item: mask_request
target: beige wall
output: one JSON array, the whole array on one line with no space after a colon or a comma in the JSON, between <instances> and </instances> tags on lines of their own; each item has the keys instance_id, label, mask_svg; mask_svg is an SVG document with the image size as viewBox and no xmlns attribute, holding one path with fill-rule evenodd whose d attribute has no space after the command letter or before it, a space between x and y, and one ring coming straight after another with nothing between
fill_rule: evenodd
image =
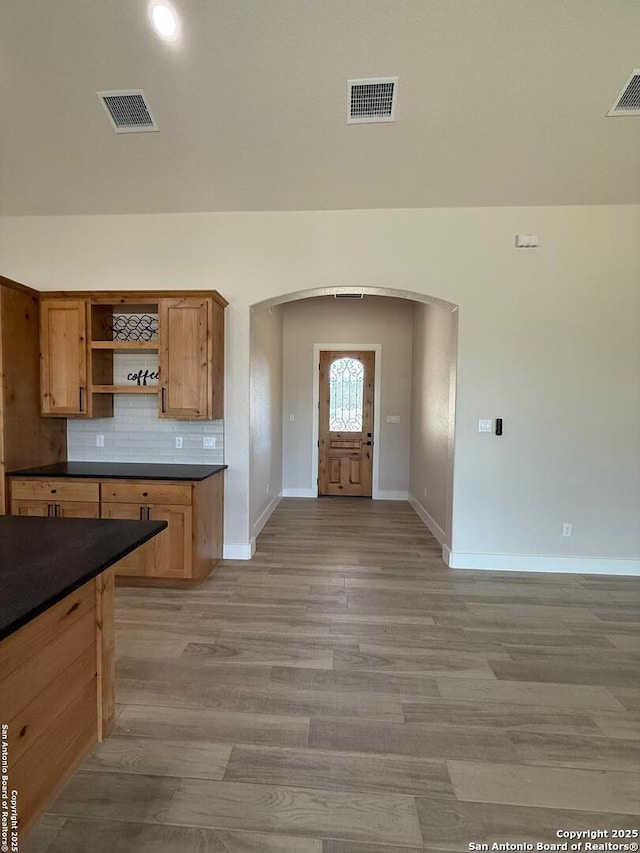
<instances>
[{"instance_id":1,"label":"beige wall","mask_svg":"<svg viewBox=\"0 0 640 853\"><path fill-rule=\"evenodd\" d=\"M457 346L457 310L447 305L416 304L414 312L413 339L413 386L411 420L411 473L409 491L417 510L426 521L441 543L451 547L451 507L453 480L453 460L455 417L455 397Z\"/></svg>"},{"instance_id":2,"label":"beige wall","mask_svg":"<svg viewBox=\"0 0 640 853\"><path fill-rule=\"evenodd\" d=\"M278 306L265 310L251 311L250 340L250 527L252 539L258 534L281 492L282 486L282 394L283 336L282 309Z\"/></svg>"},{"instance_id":3,"label":"beige wall","mask_svg":"<svg viewBox=\"0 0 640 853\"><path fill-rule=\"evenodd\" d=\"M226 463L226 544L241 549L249 542L249 305L296 291L343 286L393 289L441 297L459 306L459 346L452 548L469 566L507 554L512 565L530 558L542 569L606 567L617 558L619 570L640 567L640 457L638 425L640 421L640 206L503 208L67 217L7 217L0 219L1 273L41 289L216 288L230 300L227 317ZM504 417L503 438L478 434L478 417ZM515 233L541 234L540 249L515 250ZM561 537L563 521L573 522L573 537ZM556 561L555 555L579 558L569 562Z\"/></svg>"},{"instance_id":4,"label":"beige wall","mask_svg":"<svg viewBox=\"0 0 640 853\"><path fill-rule=\"evenodd\" d=\"M337 300L332 297L320 297L288 303L283 306L284 316L284 452L283 485L285 492L314 492L318 471L313 464L313 445L314 409L313 386L317 363L314 359L314 344L382 345L377 369L380 380L379 475L375 484L380 497L407 499L409 475L409 448L413 306L410 301L381 297L367 297L361 300ZM386 423L386 415L399 415L400 423ZM288 420L291 413L296 421Z\"/></svg>"}]
</instances>

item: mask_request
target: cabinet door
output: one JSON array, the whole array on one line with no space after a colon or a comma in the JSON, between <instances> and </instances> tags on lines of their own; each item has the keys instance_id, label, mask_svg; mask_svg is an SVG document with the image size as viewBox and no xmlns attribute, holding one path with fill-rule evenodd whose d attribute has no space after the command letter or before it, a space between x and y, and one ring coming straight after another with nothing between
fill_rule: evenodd
<instances>
[{"instance_id":1,"label":"cabinet door","mask_svg":"<svg viewBox=\"0 0 640 853\"><path fill-rule=\"evenodd\" d=\"M66 518L100 518L99 503L73 501L75 502L58 502L55 504L56 508L56 516Z\"/></svg>"},{"instance_id":2,"label":"cabinet door","mask_svg":"<svg viewBox=\"0 0 640 853\"><path fill-rule=\"evenodd\" d=\"M11 504L11 514L14 515L43 517L52 516L54 511L54 504L46 501L23 500L19 499L12 499Z\"/></svg>"},{"instance_id":3,"label":"cabinet door","mask_svg":"<svg viewBox=\"0 0 640 853\"><path fill-rule=\"evenodd\" d=\"M168 528L156 536L150 542L152 557L152 565L149 569L148 574L154 577L167 578L192 578L192 510L190 506L153 504L149 508L149 518L153 520L163 520L168 522Z\"/></svg>"},{"instance_id":4,"label":"cabinet door","mask_svg":"<svg viewBox=\"0 0 640 853\"><path fill-rule=\"evenodd\" d=\"M167 418L208 419L212 406L211 371L211 339L209 327L210 300L203 298L185 298L181 299L163 299L159 301L159 367L160 375L159 416Z\"/></svg>"},{"instance_id":5,"label":"cabinet door","mask_svg":"<svg viewBox=\"0 0 640 853\"><path fill-rule=\"evenodd\" d=\"M126 575L143 576L147 575L151 560L150 543L146 543L134 551L115 565L115 575ZM102 502L101 518L139 520L146 517L146 508L138 504L114 503Z\"/></svg>"},{"instance_id":6,"label":"cabinet door","mask_svg":"<svg viewBox=\"0 0 640 853\"><path fill-rule=\"evenodd\" d=\"M90 404L88 389L87 302L82 300L69 301L45 300L41 303L41 375L42 415L59 416L87 416Z\"/></svg>"}]
</instances>

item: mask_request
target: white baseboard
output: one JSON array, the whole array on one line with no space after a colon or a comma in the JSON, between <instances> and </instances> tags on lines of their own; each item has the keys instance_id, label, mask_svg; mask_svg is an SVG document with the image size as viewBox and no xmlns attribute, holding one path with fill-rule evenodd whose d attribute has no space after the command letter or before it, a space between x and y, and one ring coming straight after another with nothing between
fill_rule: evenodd
<instances>
[{"instance_id":1,"label":"white baseboard","mask_svg":"<svg viewBox=\"0 0 640 853\"><path fill-rule=\"evenodd\" d=\"M431 532L443 548L443 557L444 555L444 550L447 537L445 532L435 520L431 516L428 512L413 495L409 495L408 500L410 504L414 509L419 517Z\"/></svg>"},{"instance_id":2,"label":"white baseboard","mask_svg":"<svg viewBox=\"0 0 640 853\"><path fill-rule=\"evenodd\" d=\"M376 492L372 499L379 500L407 501L409 497L408 492L404 491L383 490ZM282 497L305 498L317 498L318 496L316 489L294 488L284 488L282 492Z\"/></svg>"},{"instance_id":3,"label":"white baseboard","mask_svg":"<svg viewBox=\"0 0 640 853\"><path fill-rule=\"evenodd\" d=\"M279 503L282 497L281 493L275 495L256 521L253 526L253 540L255 540L262 530Z\"/></svg>"},{"instance_id":4,"label":"white baseboard","mask_svg":"<svg viewBox=\"0 0 640 853\"><path fill-rule=\"evenodd\" d=\"M443 547L443 558L451 568L484 570L528 572L640 576L640 560L628 559L614 559L564 556L466 553L451 552L448 548Z\"/></svg>"},{"instance_id":5,"label":"white baseboard","mask_svg":"<svg viewBox=\"0 0 640 853\"><path fill-rule=\"evenodd\" d=\"M234 560L250 560L255 552L255 539L253 539L251 543L225 543L223 547L223 559Z\"/></svg>"}]
</instances>

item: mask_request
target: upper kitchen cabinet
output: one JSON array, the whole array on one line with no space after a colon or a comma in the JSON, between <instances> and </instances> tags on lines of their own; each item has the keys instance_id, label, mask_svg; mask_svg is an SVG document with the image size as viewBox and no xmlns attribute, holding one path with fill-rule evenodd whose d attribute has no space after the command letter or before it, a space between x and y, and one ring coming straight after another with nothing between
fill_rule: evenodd
<instances>
[{"instance_id":1,"label":"upper kitchen cabinet","mask_svg":"<svg viewBox=\"0 0 640 853\"><path fill-rule=\"evenodd\" d=\"M44 415L66 417L107 417L113 415L113 394L154 394L158 396L159 417L172 419L213 420L223 418L224 334L224 309L227 303L216 291L148 292L119 292L50 293L42 302L41 346L42 368L42 411ZM137 353L157 360L157 365L144 369L144 379L130 367L131 355Z\"/></svg>"},{"instance_id":2,"label":"upper kitchen cabinet","mask_svg":"<svg viewBox=\"0 0 640 853\"><path fill-rule=\"evenodd\" d=\"M88 301L83 299L68 300L42 299L40 309L41 383L41 413L46 416L77 417L106 417L112 415L112 400L101 398L94 402L90 378L90 356L88 332L90 314Z\"/></svg>"},{"instance_id":3,"label":"upper kitchen cabinet","mask_svg":"<svg viewBox=\"0 0 640 853\"><path fill-rule=\"evenodd\" d=\"M217 419L222 417L223 379L222 367L223 355L223 308L213 298L178 298L159 300L159 364L160 382L159 415L164 418Z\"/></svg>"}]
</instances>

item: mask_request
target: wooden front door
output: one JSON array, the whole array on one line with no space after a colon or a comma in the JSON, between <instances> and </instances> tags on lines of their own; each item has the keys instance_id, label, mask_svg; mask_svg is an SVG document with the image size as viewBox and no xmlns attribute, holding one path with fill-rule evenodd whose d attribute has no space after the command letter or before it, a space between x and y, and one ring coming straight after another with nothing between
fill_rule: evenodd
<instances>
[{"instance_id":1,"label":"wooden front door","mask_svg":"<svg viewBox=\"0 0 640 853\"><path fill-rule=\"evenodd\" d=\"M320 355L319 444L319 465L318 488L319 495L372 496L373 412L375 353L371 351L322 351Z\"/></svg>"}]
</instances>

